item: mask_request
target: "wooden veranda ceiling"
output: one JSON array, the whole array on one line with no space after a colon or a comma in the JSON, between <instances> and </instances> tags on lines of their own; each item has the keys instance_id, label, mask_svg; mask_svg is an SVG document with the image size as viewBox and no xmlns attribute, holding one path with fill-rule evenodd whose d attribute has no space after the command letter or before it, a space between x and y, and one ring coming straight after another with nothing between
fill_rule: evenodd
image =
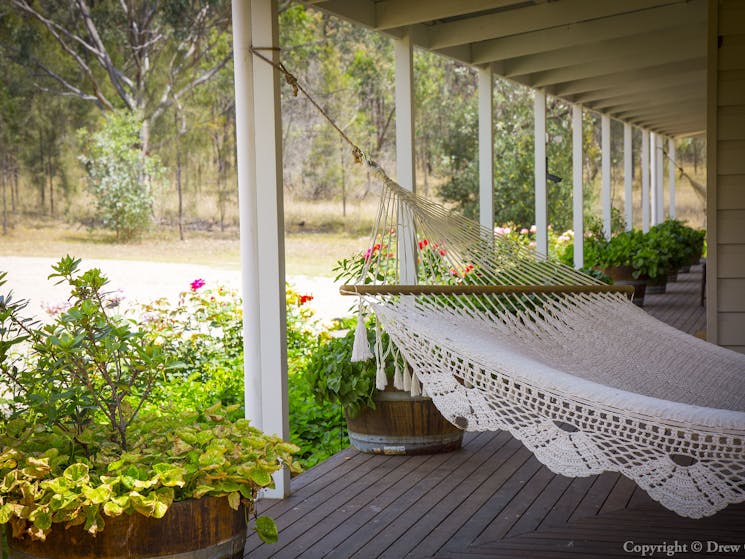
<instances>
[{"instance_id":1,"label":"wooden veranda ceiling","mask_svg":"<svg viewBox=\"0 0 745 559\"><path fill-rule=\"evenodd\" d=\"M415 46L476 66L491 65L496 74L612 117L668 136L687 136L705 131L706 95L706 0L304 0L306 4L355 23L398 37L409 31Z\"/></svg>"}]
</instances>

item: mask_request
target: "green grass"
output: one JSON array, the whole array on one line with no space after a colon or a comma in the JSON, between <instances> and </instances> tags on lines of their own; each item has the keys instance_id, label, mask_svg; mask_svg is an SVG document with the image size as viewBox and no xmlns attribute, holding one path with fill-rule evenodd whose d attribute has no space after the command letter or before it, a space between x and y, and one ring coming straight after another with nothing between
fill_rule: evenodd
<instances>
[{"instance_id":1,"label":"green grass","mask_svg":"<svg viewBox=\"0 0 745 559\"><path fill-rule=\"evenodd\" d=\"M106 259L151 261L200 264L225 269L238 269L240 265L240 247L237 230L229 231L225 233L200 231L187 232L185 241L179 241L177 230L170 228L161 228L146 235L141 241L123 244L114 242L113 235L100 231L93 231L49 220L18 223L4 236L0 234L0 256L38 256L56 258L69 254L86 259ZM332 230L328 232L292 232L285 235L286 275L333 276L332 270L337 260L364 249L367 243L367 235L351 234L341 231Z\"/></svg>"}]
</instances>

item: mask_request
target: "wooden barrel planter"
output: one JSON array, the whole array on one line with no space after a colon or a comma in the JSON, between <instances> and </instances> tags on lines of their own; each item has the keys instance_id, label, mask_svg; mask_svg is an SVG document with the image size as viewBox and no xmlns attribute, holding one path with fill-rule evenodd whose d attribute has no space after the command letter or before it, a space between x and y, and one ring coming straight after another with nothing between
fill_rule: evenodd
<instances>
[{"instance_id":1,"label":"wooden barrel planter","mask_svg":"<svg viewBox=\"0 0 745 559\"><path fill-rule=\"evenodd\" d=\"M154 519L137 514L108 517L104 515L105 527L95 538L78 526L65 529L63 525L54 526L45 541L33 541L29 538L19 539L12 538L8 528L9 559L141 559L162 557L169 559L238 559L243 557L247 528L244 508L240 506L238 512L231 509L226 498L204 498L173 503L162 519Z\"/></svg>"},{"instance_id":2,"label":"wooden barrel planter","mask_svg":"<svg viewBox=\"0 0 745 559\"><path fill-rule=\"evenodd\" d=\"M643 306L645 293L647 288L647 276L641 276L635 279L633 276L634 268L631 266L616 266L603 269L603 273L612 279L615 285L632 285L634 288L634 295L633 302L638 306Z\"/></svg>"},{"instance_id":3,"label":"wooden barrel planter","mask_svg":"<svg viewBox=\"0 0 745 559\"><path fill-rule=\"evenodd\" d=\"M352 446L365 453L411 455L448 452L462 447L463 431L444 418L430 398L420 397L413 397L407 392L390 389L384 391L378 391L375 409L364 409L355 417L347 416L348 433Z\"/></svg>"}]
</instances>

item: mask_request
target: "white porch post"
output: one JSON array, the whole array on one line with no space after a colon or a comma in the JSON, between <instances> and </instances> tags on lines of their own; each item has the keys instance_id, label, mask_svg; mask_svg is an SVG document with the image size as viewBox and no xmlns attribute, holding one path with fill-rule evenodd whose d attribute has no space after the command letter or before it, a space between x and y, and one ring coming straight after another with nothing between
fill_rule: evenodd
<instances>
[{"instance_id":1,"label":"white porch post","mask_svg":"<svg viewBox=\"0 0 745 559\"><path fill-rule=\"evenodd\" d=\"M494 207L493 203L494 181L494 138L493 115L493 74L491 66L479 69L479 178L480 182L479 199L479 216L481 226L492 232L494 225Z\"/></svg>"},{"instance_id":2,"label":"white porch post","mask_svg":"<svg viewBox=\"0 0 745 559\"><path fill-rule=\"evenodd\" d=\"M279 79L273 68L265 63L254 64L248 49L252 43L261 47L278 47L277 0L233 0L233 18L235 63L237 138L241 243L242 280L244 304L244 372L246 396L246 416L258 427L267 433L289 439L287 384L284 256L283 225L283 204ZM289 472L284 469L274 475L276 488L263 493L268 497L283 497L289 494ZM256 130L261 130L262 141L256 141ZM266 51L267 56L277 57L277 51Z\"/></svg>"},{"instance_id":3,"label":"white porch post","mask_svg":"<svg viewBox=\"0 0 745 559\"><path fill-rule=\"evenodd\" d=\"M642 231L645 232L649 231L650 223L650 132L647 130L642 130L641 170L642 208Z\"/></svg>"},{"instance_id":4,"label":"white porch post","mask_svg":"<svg viewBox=\"0 0 745 559\"><path fill-rule=\"evenodd\" d=\"M582 108L578 105L572 105L572 139L573 143L572 156L573 198L573 222L574 238L573 242L574 254L574 264L575 268L580 268L584 266L583 245L584 235L583 192L583 149Z\"/></svg>"},{"instance_id":5,"label":"white porch post","mask_svg":"<svg viewBox=\"0 0 745 559\"><path fill-rule=\"evenodd\" d=\"M408 34L401 38L394 40L395 78L396 147L397 173L397 180L400 185L412 191L415 191L414 122L413 79L413 58L412 43Z\"/></svg>"},{"instance_id":6,"label":"white porch post","mask_svg":"<svg viewBox=\"0 0 745 559\"><path fill-rule=\"evenodd\" d=\"M660 134L656 134L656 143L655 148L656 156L656 171L657 175L656 182L656 196L657 200L656 211L656 223L662 223L665 219L664 196L664 165L663 142L663 138Z\"/></svg>"},{"instance_id":7,"label":"white porch post","mask_svg":"<svg viewBox=\"0 0 745 559\"><path fill-rule=\"evenodd\" d=\"M657 134L650 132L650 145L649 143L650 158L650 225L657 225L657 215L658 201L657 197L658 189L657 180L658 176L657 171L657 152L656 148L657 140Z\"/></svg>"},{"instance_id":8,"label":"white porch post","mask_svg":"<svg viewBox=\"0 0 745 559\"><path fill-rule=\"evenodd\" d=\"M604 114L601 117L601 210L603 227L606 238L610 239L612 233L611 228L611 180L610 157L611 153L610 138L610 117Z\"/></svg>"},{"instance_id":9,"label":"white porch post","mask_svg":"<svg viewBox=\"0 0 745 559\"><path fill-rule=\"evenodd\" d=\"M413 57L412 42L410 37L407 33L404 37L394 40L395 90L397 181L401 186L414 192L416 187L415 174L413 74ZM414 227L412 215L399 215L398 249L400 257L400 281L404 284L416 284L416 261Z\"/></svg>"},{"instance_id":10,"label":"white porch post","mask_svg":"<svg viewBox=\"0 0 745 559\"><path fill-rule=\"evenodd\" d=\"M633 226L633 191L632 186L633 172L632 129L630 124L624 122L624 181L625 203L625 212L626 230L631 230Z\"/></svg>"},{"instance_id":11,"label":"white porch post","mask_svg":"<svg viewBox=\"0 0 745 559\"><path fill-rule=\"evenodd\" d=\"M676 165L676 150L675 141L672 137L668 139L668 151L669 159L668 163L669 179L669 219L676 219L675 181Z\"/></svg>"},{"instance_id":12,"label":"white porch post","mask_svg":"<svg viewBox=\"0 0 745 559\"><path fill-rule=\"evenodd\" d=\"M257 220L254 139L255 139L253 89L253 58L249 50L251 43L251 28L250 5L242 0L234 0L232 4L232 19L234 46L234 65L238 192L240 221L240 249L242 274L244 371L245 415L256 428L262 429L261 398L261 378L259 344L260 331L258 310L254 308L259 301Z\"/></svg>"},{"instance_id":13,"label":"white porch post","mask_svg":"<svg viewBox=\"0 0 745 559\"><path fill-rule=\"evenodd\" d=\"M541 255L548 255L547 218L547 176L546 153L546 93L541 90L535 90L534 109L534 134L535 176L534 180L535 194L536 243L536 250Z\"/></svg>"}]
</instances>

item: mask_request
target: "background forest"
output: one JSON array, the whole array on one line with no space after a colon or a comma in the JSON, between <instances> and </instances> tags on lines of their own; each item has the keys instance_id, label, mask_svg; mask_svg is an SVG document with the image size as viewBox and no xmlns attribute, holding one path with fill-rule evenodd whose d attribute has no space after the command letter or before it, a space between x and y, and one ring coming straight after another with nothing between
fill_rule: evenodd
<instances>
[{"instance_id":1,"label":"background forest","mask_svg":"<svg viewBox=\"0 0 745 559\"><path fill-rule=\"evenodd\" d=\"M11 0L0 5L0 157L0 191L3 235L21 224L55 222L105 229L121 242L136 239L152 227L158 232L176 232L182 238L207 231L214 235L237 236L237 194L230 2L226 0L173 0L157 2L65 0L42 2ZM392 174L395 169L395 124L392 44L389 39L285 0L280 3L281 58L349 137ZM359 213L375 204L376 187L336 134L309 103L283 83L282 107L285 199L287 231L342 231L359 236L370 229ZM426 196L437 197L473 216L477 210L477 77L474 70L439 56L415 51L417 189ZM495 221L529 227L533 221L533 141L532 92L500 78L495 83ZM556 231L571 228L571 134L569 105L552 98L548 99L548 171L563 180L549 183L549 219ZM584 112L586 212L595 213L599 176L599 114ZM701 137L678 140L678 157L691 174L702 172L704 147ZM622 207L622 125L612 122L614 205ZM639 130L634 133L635 158L641 142ZM682 218L699 218L700 207Z\"/></svg>"}]
</instances>

